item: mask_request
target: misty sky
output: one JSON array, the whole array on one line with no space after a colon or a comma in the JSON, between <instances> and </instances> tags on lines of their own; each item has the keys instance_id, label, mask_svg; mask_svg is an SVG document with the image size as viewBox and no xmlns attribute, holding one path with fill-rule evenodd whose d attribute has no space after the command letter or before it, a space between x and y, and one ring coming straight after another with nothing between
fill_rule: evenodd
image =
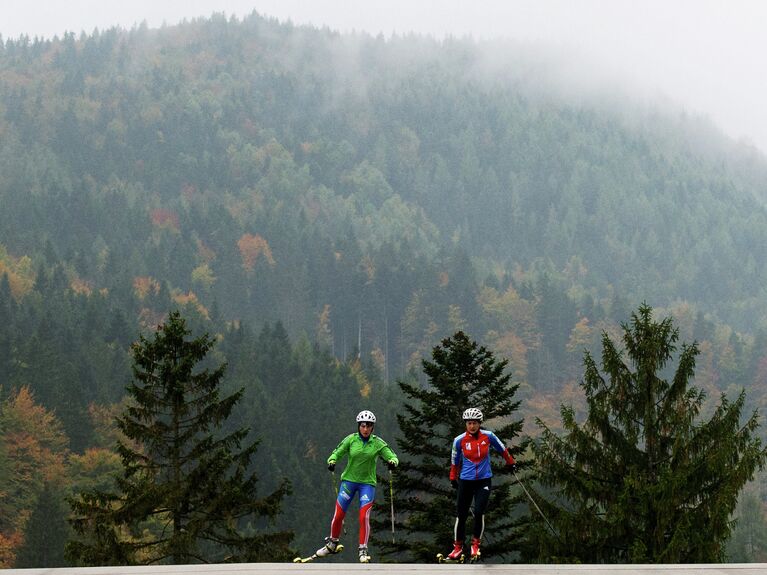
<instances>
[{"instance_id":1,"label":"misty sky","mask_svg":"<svg viewBox=\"0 0 767 575\"><path fill-rule=\"evenodd\" d=\"M642 92L642 96L665 96L682 105L691 114L707 115L731 137L753 143L767 154L767 77L763 58L767 53L767 2L739 0L576 0L384 0L66 0L0 0L0 34L9 39L22 35L51 37L67 31L86 32L118 25L128 28L145 20L151 28L217 12L238 16L256 12L301 24L324 25L341 31L360 30L387 35L414 31L440 37L469 35L477 39L506 38L529 43L541 43L594 64L595 78L615 77Z\"/></svg>"}]
</instances>

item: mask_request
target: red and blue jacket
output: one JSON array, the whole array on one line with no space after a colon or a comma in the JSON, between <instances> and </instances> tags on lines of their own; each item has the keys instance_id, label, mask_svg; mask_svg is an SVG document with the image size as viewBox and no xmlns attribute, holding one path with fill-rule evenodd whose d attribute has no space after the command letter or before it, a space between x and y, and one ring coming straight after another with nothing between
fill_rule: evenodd
<instances>
[{"instance_id":1,"label":"red and blue jacket","mask_svg":"<svg viewBox=\"0 0 767 575\"><path fill-rule=\"evenodd\" d=\"M476 435L472 435L467 432L458 436L453 440L451 456L450 481L460 478L464 480L476 480L488 478L492 476L490 461L490 447L502 454L508 465L513 465L515 461L501 440L492 432L488 430L480 429Z\"/></svg>"}]
</instances>

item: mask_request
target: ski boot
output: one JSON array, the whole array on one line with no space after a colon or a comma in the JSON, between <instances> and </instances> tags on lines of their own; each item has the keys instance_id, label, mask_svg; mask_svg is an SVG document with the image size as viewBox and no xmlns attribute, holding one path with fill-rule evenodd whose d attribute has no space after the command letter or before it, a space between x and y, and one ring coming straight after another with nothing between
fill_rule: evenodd
<instances>
[{"instance_id":1,"label":"ski boot","mask_svg":"<svg viewBox=\"0 0 767 575\"><path fill-rule=\"evenodd\" d=\"M480 544L481 543L480 539L473 537L472 540L470 550L470 562L474 563L481 559Z\"/></svg>"},{"instance_id":2,"label":"ski boot","mask_svg":"<svg viewBox=\"0 0 767 575\"><path fill-rule=\"evenodd\" d=\"M368 553L368 549L366 545L364 546L360 546L359 549L359 562L362 563L368 563L371 561L371 557Z\"/></svg>"},{"instance_id":3,"label":"ski boot","mask_svg":"<svg viewBox=\"0 0 767 575\"><path fill-rule=\"evenodd\" d=\"M314 561L316 559L328 556L328 555L340 553L345 547L340 543L338 539L327 537L325 540L326 544L309 557L297 557L293 559L293 563L306 563Z\"/></svg>"},{"instance_id":4,"label":"ski boot","mask_svg":"<svg viewBox=\"0 0 767 575\"><path fill-rule=\"evenodd\" d=\"M463 541L455 541L453 549L446 557L441 553L437 555L437 559L439 563L463 563L465 558L463 551Z\"/></svg>"},{"instance_id":5,"label":"ski boot","mask_svg":"<svg viewBox=\"0 0 767 575\"><path fill-rule=\"evenodd\" d=\"M333 554L339 553L343 550L344 546L340 544L339 539L329 537L325 538L326 544L315 552L316 557L324 557Z\"/></svg>"}]
</instances>

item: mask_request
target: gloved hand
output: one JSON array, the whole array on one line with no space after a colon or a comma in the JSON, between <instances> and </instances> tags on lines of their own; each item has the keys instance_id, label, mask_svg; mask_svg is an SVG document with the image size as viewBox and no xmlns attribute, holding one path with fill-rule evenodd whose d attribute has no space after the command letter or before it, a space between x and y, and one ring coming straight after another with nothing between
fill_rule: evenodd
<instances>
[{"instance_id":1,"label":"gloved hand","mask_svg":"<svg viewBox=\"0 0 767 575\"><path fill-rule=\"evenodd\" d=\"M393 460L387 462L387 466L389 470L392 470L396 468L398 463Z\"/></svg>"},{"instance_id":2,"label":"gloved hand","mask_svg":"<svg viewBox=\"0 0 767 575\"><path fill-rule=\"evenodd\" d=\"M457 480L453 479L452 481L451 479L451 485L453 488L454 489L458 489L458 487L459 485Z\"/></svg>"},{"instance_id":3,"label":"gloved hand","mask_svg":"<svg viewBox=\"0 0 767 575\"><path fill-rule=\"evenodd\" d=\"M335 469L335 465L336 465L335 461L333 461L329 463L327 467L329 471L333 472Z\"/></svg>"},{"instance_id":4,"label":"gloved hand","mask_svg":"<svg viewBox=\"0 0 767 575\"><path fill-rule=\"evenodd\" d=\"M511 472L515 473L517 469L517 463L514 459L512 454L512 450L509 446L506 450L508 454L507 465ZM513 462L509 462L509 458L511 461Z\"/></svg>"}]
</instances>

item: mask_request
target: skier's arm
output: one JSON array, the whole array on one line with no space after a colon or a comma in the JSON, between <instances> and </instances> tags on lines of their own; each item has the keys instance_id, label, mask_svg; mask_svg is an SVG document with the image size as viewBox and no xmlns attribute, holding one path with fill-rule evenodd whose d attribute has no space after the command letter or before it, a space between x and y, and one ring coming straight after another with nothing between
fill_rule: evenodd
<instances>
[{"instance_id":1,"label":"skier's arm","mask_svg":"<svg viewBox=\"0 0 767 575\"><path fill-rule=\"evenodd\" d=\"M462 463L462 451L460 448L460 443L459 439L455 439L452 444L451 457L451 465L450 469L449 478L451 482L457 480L460 472L460 468Z\"/></svg>"},{"instance_id":2,"label":"skier's arm","mask_svg":"<svg viewBox=\"0 0 767 575\"><path fill-rule=\"evenodd\" d=\"M502 441L492 432L488 432L488 437L489 435L491 445L496 451L500 452L502 456L506 461L507 465L512 466L516 464L516 463L513 457Z\"/></svg>"},{"instance_id":3,"label":"skier's arm","mask_svg":"<svg viewBox=\"0 0 767 575\"><path fill-rule=\"evenodd\" d=\"M385 441L381 440L381 447L378 452L379 456L388 464L390 468L395 467L399 464L398 458Z\"/></svg>"},{"instance_id":4,"label":"skier's arm","mask_svg":"<svg viewBox=\"0 0 767 575\"><path fill-rule=\"evenodd\" d=\"M350 435L344 438L330 455L327 460L328 465L336 463L338 460L349 452L351 440L354 434L350 434Z\"/></svg>"}]
</instances>

